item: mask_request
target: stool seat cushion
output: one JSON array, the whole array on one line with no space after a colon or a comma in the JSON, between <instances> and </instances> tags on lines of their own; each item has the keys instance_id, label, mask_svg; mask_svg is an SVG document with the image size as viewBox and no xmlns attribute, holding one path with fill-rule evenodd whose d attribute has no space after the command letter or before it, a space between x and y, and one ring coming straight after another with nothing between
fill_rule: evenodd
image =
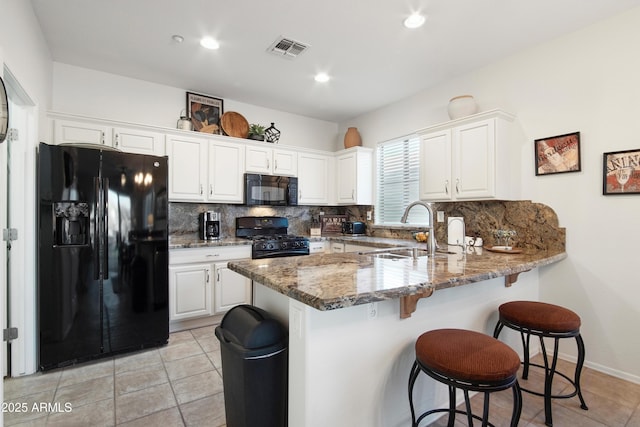
<instances>
[{"instance_id":1,"label":"stool seat cushion","mask_svg":"<svg viewBox=\"0 0 640 427\"><path fill-rule=\"evenodd\" d=\"M416 358L419 363L436 372L454 379L480 383L494 383L508 380L517 374L520 364L519 355L507 345L487 335L473 331L456 329L440 329L423 333L416 342Z\"/></svg>"},{"instance_id":2,"label":"stool seat cushion","mask_svg":"<svg viewBox=\"0 0 640 427\"><path fill-rule=\"evenodd\" d=\"M500 305L499 310L500 318L508 322L537 331L554 332L560 333L565 332L570 332L579 330L581 323L580 317L572 311L563 307L547 303L530 301L513 301Z\"/></svg>"}]
</instances>

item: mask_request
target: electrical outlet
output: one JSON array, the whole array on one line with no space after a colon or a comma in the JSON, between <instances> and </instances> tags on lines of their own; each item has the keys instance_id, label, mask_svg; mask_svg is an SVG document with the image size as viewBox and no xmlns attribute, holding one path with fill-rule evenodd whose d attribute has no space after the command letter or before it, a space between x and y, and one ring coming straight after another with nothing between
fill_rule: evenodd
<instances>
[{"instance_id":1,"label":"electrical outlet","mask_svg":"<svg viewBox=\"0 0 640 427\"><path fill-rule=\"evenodd\" d=\"M378 303L376 302L372 302L367 305L367 318L370 320L377 318L378 312Z\"/></svg>"},{"instance_id":2,"label":"electrical outlet","mask_svg":"<svg viewBox=\"0 0 640 427\"><path fill-rule=\"evenodd\" d=\"M444 222L444 211L437 211L437 222Z\"/></svg>"},{"instance_id":3,"label":"electrical outlet","mask_svg":"<svg viewBox=\"0 0 640 427\"><path fill-rule=\"evenodd\" d=\"M369 221L373 220L372 219L372 211L367 211L366 214L366 219Z\"/></svg>"}]
</instances>

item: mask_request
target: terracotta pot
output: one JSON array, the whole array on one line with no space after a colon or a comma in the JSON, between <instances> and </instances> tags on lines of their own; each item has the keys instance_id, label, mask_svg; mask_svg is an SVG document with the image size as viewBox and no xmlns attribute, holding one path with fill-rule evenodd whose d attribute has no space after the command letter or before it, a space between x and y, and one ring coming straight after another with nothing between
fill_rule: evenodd
<instances>
[{"instance_id":1,"label":"terracotta pot","mask_svg":"<svg viewBox=\"0 0 640 427\"><path fill-rule=\"evenodd\" d=\"M451 120L455 119L465 117L476 113L478 108L476 103L474 97L470 95L463 95L452 98L449 102L448 107L448 113Z\"/></svg>"},{"instance_id":2,"label":"terracotta pot","mask_svg":"<svg viewBox=\"0 0 640 427\"><path fill-rule=\"evenodd\" d=\"M360 135L356 127L349 127L345 134L344 141L344 147L349 148L362 145L362 140Z\"/></svg>"}]
</instances>

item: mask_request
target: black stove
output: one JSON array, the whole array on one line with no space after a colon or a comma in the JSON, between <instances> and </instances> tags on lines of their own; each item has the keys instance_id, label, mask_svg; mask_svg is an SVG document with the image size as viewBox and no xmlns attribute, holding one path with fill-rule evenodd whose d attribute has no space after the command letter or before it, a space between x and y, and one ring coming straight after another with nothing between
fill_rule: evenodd
<instances>
[{"instance_id":1,"label":"black stove","mask_svg":"<svg viewBox=\"0 0 640 427\"><path fill-rule=\"evenodd\" d=\"M288 219L283 217L238 217L236 220L236 236L246 238L253 241L252 248L252 258L256 259L291 256L309 255L309 242L307 238L288 234Z\"/></svg>"}]
</instances>

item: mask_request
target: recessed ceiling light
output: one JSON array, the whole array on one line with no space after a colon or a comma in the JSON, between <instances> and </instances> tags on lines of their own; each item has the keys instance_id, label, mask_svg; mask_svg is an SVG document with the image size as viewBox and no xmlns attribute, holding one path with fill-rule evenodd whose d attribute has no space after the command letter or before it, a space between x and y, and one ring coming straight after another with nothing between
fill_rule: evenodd
<instances>
[{"instance_id":1,"label":"recessed ceiling light","mask_svg":"<svg viewBox=\"0 0 640 427\"><path fill-rule=\"evenodd\" d=\"M315 81L320 83L324 83L329 81L330 80L330 76L328 74L324 73L318 73L314 78Z\"/></svg>"},{"instance_id":2,"label":"recessed ceiling light","mask_svg":"<svg viewBox=\"0 0 640 427\"><path fill-rule=\"evenodd\" d=\"M416 12L409 16L409 17L405 19L404 24L405 27L410 29L414 29L419 27L423 25L426 19L426 17Z\"/></svg>"},{"instance_id":3,"label":"recessed ceiling light","mask_svg":"<svg viewBox=\"0 0 640 427\"><path fill-rule=\"evenodd\" d=\"M183 37L180 35L173 35L172 38L173 41L177 43L182 43L184 41L184 37Z\"/></svg>"},{"instance_id":4,"label":"recessed ceiling light","mask_svg":"<svg viewBox=\"0 0 640 427\"><path fill-rule=\"evenodd\" d=\"M200 42L200 45L205 48L209 49L214 50L219 48L219 44L216 40L211 37L203 37Z\"/></svg>"}]
</instances>

